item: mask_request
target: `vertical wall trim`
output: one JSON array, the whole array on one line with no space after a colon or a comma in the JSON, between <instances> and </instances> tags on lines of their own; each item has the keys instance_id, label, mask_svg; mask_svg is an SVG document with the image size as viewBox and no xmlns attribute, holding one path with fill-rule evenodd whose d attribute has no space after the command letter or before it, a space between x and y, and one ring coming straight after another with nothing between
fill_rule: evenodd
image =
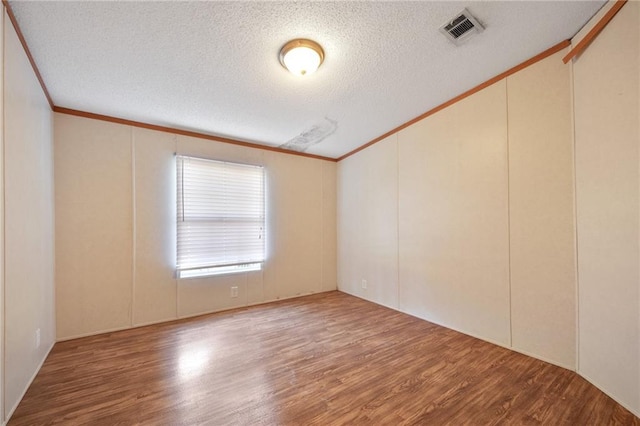
<instances>
[{"instance_id":1,"label":"vertical wall trim","mask_svg":"<svg viewBox=\"0 0 640 426\"><path fill-rule=\"evenodd\" d=\"M399 175L400 165L399 132L395 134L396 156L396 244L397 242L396 251L396 272L397 294L397 298L396 309L401 310L400 305L401 290L400 275L400 199L399 201L400 193L400 186Z\"/></svg>"},{"instance_id":2,"label":"vertical wall trim","mask_svg":"<svg viewBox=\"0 0 640 426\"><path fill-rule=\"evenodd\" d=\"M175 230L174 241L175 248L173 263L174 261L174 269L175 291L175 317L176 319L180 318L179 313L179 288L180 280L178 279L176 270L177 268L176 262L177 258L177 215L174 221ZM174 149L174 153L176 153L173 158L173 166L175 175L177 181L177 167L176 156L178 153L178 138L175 133L173 136ZM176 203L177 201L177 182L173 182L176 193L173 194L176 195ZM177 211L177 205L175 205L172 207L175 214Z\"/></svg>"},{"instance_id":3,"label":"vertical wall trim","mask_svg":"<svg viewBox=\"0 0 640 426\"><path fill-rule=\"evenodd\" d=\"M570 78L570 104L571 111L570 115L571 121L572 155L573 163L572 162L573 172L573 194L574 250L575 294L575 372L580 372L580 302L579 291L578 244L577 207L577 178L576 155L576 138L575 115L575 101L574 78L574 71L573 60L567 64L570 68L569 74Z\"/></svg>"},{"instance_id":4,"label":"vertical wall trim","mask_svg":"<svg viewBox=\"0 0 640 426\"><path fill-rule=\"evenodd\" d=\"M135 327L135 298L136 276L136 172L135 174L136 169L135 164L136 160L135 153L135 137L134 128L130 127L131 158L131 165L132 205L132 263L132 271L131 269L132 277L131 293L130 314L130 321L131 327Z\"/></svg>"},{"instance_id":5,"label":"vertical wall trim","mask_svg":"<svg viewBox=\"0 0 640 426\"><path fill-rule=\"evenodd\" d=\"M53 110L54 104L33 57L27 45L26 41L11 7L7 0L2 0L2 3L19 40L30 63L37 79L41 87L51 109ZM3 21L4 25L8 25L7 21Z\"/></svg>"},{"instance_id":6,"label":"vertical wall trim","mask_svg":"<svg viewBox=\"0 0 640 426\"><path fill-rule=\"evenodd\" d=\"M636 410L631 412L634 412L640 418L640 368L638 372L637 382L639 391L638 392L638 399L636 403ZM638 333L640 333L640 290L638 293ZM640 111L640 83L638 86L638 97L637 97L639 105L638 106ZM638 143L640 143L640 119L638 125L638 136L639 138ZM640 335L638 341L638 355L640 358ZM638 164L640 170L640 148L638 151ZM640 225L639 223L638 233L638 241L640 241ZM640 188L640 172L638 175L638 188ZM638 36L638 44L640 47L640 30ZM640 277L640 258L638 264L639 272ZM640 7L637 13L640 18ZM638 71L640 81L640 68ZM640 214L638 219L640 223Z\"/></svg>"},{"instance_id":7,"label":"vertical wall trim","mask_svg":"<svg viewBox=\"0 0 640 426\"><path fill-rule=\"evenodd\" d=\"M5 404L4 404L6 392L5 377L4 373L6 344L5 339L5 326L6 322L4 305L5 303L5 280L6 268L5 255L6 251L5 242L5 149L4 137L5 131L4 73L5 48L4 37L5 31L4 27L6 24L4 9L2 12L0 30L0 97L1 102L0 107L1 111L0 124L0 149L2 157L0 161L1 170L0 171L1 182L0 193L0 227L1 237L0 245L2 252L0 255L1 268L0 279L0 383L0 423L5 424L6 419Z\"/></svg>"},{"instance_id":8,"label":"vertical wall trim","mask_svg":"<svg viewBox=\"0 0 640 426\"><path fill-rule=\"evenodd\" d=\"M249 305L249 272L245 272L244 275L244 286L245 300L243 306L245 306L245 307Z\"/></svg>"},{"instance_id":9,"label":"vertical wall trim","mask_svg":"<svg viewBox=\"0 0 640 426\"><path fill-rule=\"evenodd\" d=\"M512 275L511 240L511 217L510 180L510 149L509 126L509 98L508 93L509 77L505 77L505 91L506 125L506 143L507 187L507 230L508 242L507 246L508 252L508 272L509 302L509 346L513 348L513 333L512 320L513 316L512 295Z\"/></svg>"},{"instance_id":10,"label":"vertical wall trim","mask_svg":"<svg viewBox=\"0 0 640 426\"><path fill-rule=\"evenodd\" d=\"M320 163L321 171L321 186L320 190L321 206L321 235L320 244L321 252L320 283L320 287L319 291L321 292L324 290L325 248L325 227L326 223L325 210L325 204L324 200L325 194L325 175L326 171L324 165ZM266 217L265 222L266 224Z\"/></svg>"},{"instance_id":11,"label":"vertical wall trim","mask_svg":"<svg viewBox=\"0 0 640 426\"><path fill-rule=\"evenodd\" d=\"M618 12L625 4L628 0L615 0L612 7L605 14L591 29L586 35L575 44L572 45L572 48L562 60L565 64L578 55L580 55L600 33L608 24Z\"/></svg>"}]
</instances>

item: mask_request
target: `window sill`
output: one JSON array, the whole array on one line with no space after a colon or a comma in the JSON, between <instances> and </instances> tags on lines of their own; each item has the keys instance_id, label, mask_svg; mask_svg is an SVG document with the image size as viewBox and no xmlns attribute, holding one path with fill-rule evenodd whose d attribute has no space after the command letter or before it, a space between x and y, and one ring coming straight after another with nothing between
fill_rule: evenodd
<instances>
[{"instance_id":1,"label":"window sill","mask_svg":"<svg viewBox=\"0 0 640 426\"><path fill-rule=\"evenodd\" d=\"M177 275L178 279L185 279L204 278L217 276L257 271L262 270L262 263L252 263L248 264L232 265L214 267L182 270L178 270Z\"/></svg>"}]
</instances>

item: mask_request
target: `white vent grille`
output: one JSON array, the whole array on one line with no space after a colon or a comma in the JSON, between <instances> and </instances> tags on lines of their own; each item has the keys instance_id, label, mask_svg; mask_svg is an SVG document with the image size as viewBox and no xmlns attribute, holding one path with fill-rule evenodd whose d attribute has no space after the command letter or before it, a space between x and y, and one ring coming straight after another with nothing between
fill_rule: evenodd
<instances>
[{"instance_id":1,"label":"white vent grille","mask_svg":"<svg viewBox=\"0 0 640 426\"><path fill-rule=\"evenodd\" d=\"M451 41L455 44L458 45L462 44L474 35L483 31L484 27L480 24L476 18L471 15L467 9L465 9L452 19L441 26L440 31Z\"/></svg>"}]
</instances>

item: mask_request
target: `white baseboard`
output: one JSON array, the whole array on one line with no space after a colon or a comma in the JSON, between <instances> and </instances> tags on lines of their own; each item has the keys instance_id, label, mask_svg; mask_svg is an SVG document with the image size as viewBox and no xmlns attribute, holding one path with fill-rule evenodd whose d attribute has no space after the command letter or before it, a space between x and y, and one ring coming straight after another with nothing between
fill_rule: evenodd
<instances>
[{"instance_id":1,"label":"white baseboard","mask_svg":"<svg viewBox=\"0 0 640 426\"><path fill-rule=\"evenodd\" d=\"M338 289L339 291L379 305L387 307L417 318L452 330L496 345L548 363L574 372L579 375L613 399L615 401L635 415L640 418L640 408L637 410L622 402L614 393L609 391L605 388L578 370L577 370L575 366L564 365L553 360L548 359L539 355L515 348L493 340L464 331L455 328L448 325L439 323L435 321L417 316L399 309L387 305L383 305L371 300L365 298L359 295L351 293L342 289Z\"/></svg>"},{"instance_id":2,"label":"white baseboard","mask_svg":"<svg viewBox=\"0 0 640 426\"><path fill-rule=\"evenodd\" d=\"M608 390L605 386L601 386L599 383L580 371L576 372L578 374L594 386L599 389L604 393L626 409L633 413L636 417L640 418L640 406L636 409L628 405L621 401L621 399L617 397L615 393Z\"/></svg>"},{"instance_id":3,"label":"white baseboard","mask_svg":"<svg viewBox=\"0 0 640 426\"><path fill-rule=\"evenodd\" d=\"M96 335L114 332L125 330L132 328L131 326L124 326L122 327L118 327L110 329L101 330L90 332L69 336L58 338L57 337L56 342L62 342L76 339L84 337L88 337Z\"/></svg>"},{"instance_id":4,"label":"white baseboard","mask_svg":"<svg viewBox=\"0 0 640 426\"><path fill-rule=\"evenodd\" d=\"M347 291L348 290L338 288L337 291L347 294L366 301L377 304L377 305L385 307L396 311L401 312L406 314L423 320L428 321L423 318L418 317L405 312L399 309L399 307L388 304L383 303L366 298L359 294L354 293Z\"/></svg>"},{"instance_id":5,"label":"white baseboard","mask_svg":"<svg viewBox=\"0 0 640 426\"><path fill-rule=\"evenodd\" d=\"M172 318L168 318L157 320L146 322L134 324L135 325L125 328L127 329L131 329L149 326L178 320L179 318L176 317Z\"/></svg>"},{"instance_id":6,"label":"white baseboard","mask_svg":"<svg viewBox=\"0 0 640 426\"><path fill-rule=\"evenodd\" d=\"M310 296L316 294L320 294L328 292L335 291L336 290L324 290L317 292L312 292L291 296L273 299L265 300L263 301L245 304L239 306L224 308L216 310L206 311L198 313L190 314L183 316L179 316L178 320L179 319L184 319L207 315L231 310L244 308L253 306L257 306L275 302L294 299L302 297Z\"/></svg>"},{"instance_id":7,"label":"white baseboard","mask_svg":"<svg viewBox=\"0 0 640 426\"><path fill-rule=\"evenodd\" d=\"M545 362L570 371L576 372L576 365L567 365L545 357L541 356L540 355L523 350L514 347L510 347L504 346L506 348L522 354Z\"/></svg>"},{"instance_id":8,"label":"white baseboard","mask_svg":"<svg viewBox=\"0 0 640 426\"><path fill-rule=\"evenodd\" d=\"M76 335L62 337L56 339L56 342L62 342L80 338L93 336L126 330L153 325L157 324L170 322L185 319L222 312L230 310L259 305L302 297L334 291L337 291L334 289L329 290L323 290L319 292L313 292L291 296L252 303L231 307L228 307L179 316L160 320L142 323L131 326L125 326L102 330L84 333Z\"/></svg>"},{"instance_id":9,"label":"white baseboard","mask_svg":"<svg viewBox=\"0 0 640 426\"><path fill-rule=\"evenodd\" d=\"M291 296L273 299L271 299L259 302L251 303L250 303L245 306L255 306L281 301L294 299L308 296L336 291L335 289L332 289L328 290L323 290L316 292L310 292L308 293Z\"/></svg>"},{"instance_id":10,"label":"white baseboard","mask_svg":"<svg viewBox=\"0 0 640 426\"><path fill-rule=\"evenodd\" d=\"M3 423L2 422L3 426L4 426L8 423L11 417L17 408L24 397L26 393L48 357L56 342L53 342L46 352L45 356L43 358L40 362L24 389L22 393L14 405L8 413Z\"/></svg>"},{"instance_id":11,"label":"white baseboard","mask_svg":"<svg viewBox=\"0 0 640 426\"><path fill-rule=\"evenodd\" d=\"M577 371L575 366L566 365L539 355L522 350L501 342L459 329L443 323L419 316L390 305L378 303L378 302L365 298L360 295L351 293L341 289L339 291L388 308L401 312L405 314L437 325L460 333L484 341L522 354L548 363L571 371Z\"/></svg>"}]
</instances>

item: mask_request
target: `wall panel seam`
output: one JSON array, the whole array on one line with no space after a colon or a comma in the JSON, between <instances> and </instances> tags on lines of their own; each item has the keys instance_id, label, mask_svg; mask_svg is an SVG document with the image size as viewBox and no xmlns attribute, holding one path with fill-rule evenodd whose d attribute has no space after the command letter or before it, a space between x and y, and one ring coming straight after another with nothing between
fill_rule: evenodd
<instances>
[{"instance_id":1,"label":"wall panel seam","mask_svg":"<svg viewBox=\"0 0 640 426\"><path fill-rule=\"evenodd\" d=\"M399 172L400 168L399 132L395 134L396 156L396 245L396 275L397 295L396 308L400 311L401 284L400 283L400 204L399 200L400 192Z\"/></svg>"},{"instance_id":2,"label":"wall panel seam","mask_svg":"<svg viewBox=\"0 0 640 426\"><path fill-rule=\"evenodd\" d=\"M136 258L137 260L136 251L136 222L137 218L136 203L136 170L135 141L134 128L130 127L131 159L131 178L132 200L132 226L131 230L132 234L132 264L131 271L132 275L131 290L130 315L130 323L132 328L136 324L135 319L135 299L136 277Z\"/></svg>"},{"instance_id":3,"label":"wall panel seam","mask_svg":"<svg viewBox=\"0 0 640 426\"><path fill-rule=\"evenodd\" d=\"M0 70L2 74L0 81L1 95L2 104L0 106L2 109L2 125L0 131L2 158L2 180L1 197L2 205L0 206L1 212L2 244L2 250L1 265L2 269L0 287L1 296L0 305L0 318L2 321L0 328L0 391L0 418L5 424L6 420L6 414L5 399L6 391L4 371L5 367L5 354L6 350L5 337L5 327L6 321L4 305L5 303L6 254L5 233L5 187L4 182L6 181L5 170L5 115L4 73L5 53L5 45L4 41L6 20L5 19L6 14L2 13L0 29L0 45L1 43Z\"/></svg>"},{"instance_id":4,"label":"wall panel seam","mask_svg":"<svg viewBox=\"0 0 640 426\"><path fill-rule=\"evenodd\" d=\"M508 295L509 299L509 346L513 348L513 327L512 323L513 315L512 290L512 283L513 279L512 275L512 271L511 224L511 197L510 174L511 170L510 165L510 145L511 141L509 131L509 99L508 90L510 77L506 77L505 80L505 94L506 124L505 128L506 134L506 141L507 189L507 235L508 243L507 247L508 263L508 287L509 291Z\"/></svg>"},{"instance_id":5,"label":"wall panel seam","mask_svg":"<svg viewBox=\"0 0 640 426\"><path fill-rule=\"evenodd\" d=\"M174 260L174 268L175 294L175 318L178 319L179 317L179 287L180 281L177 276L176 266L177 252L177 213L176 214L174 222L175 230L175 239L174 243L175 247ZM173 136L174 148L174 162L173 167L176 172L177 163L175 159L178 152L178 137L175 133ZM174 212L177 212L177 207L177 203L172 207ZM176 197L177 195L177 176L175 185L176 191Z\"/></svg>"},{"instance_id":6,"label":"wall panel seam","mask_svg":"<svg viewBox=\"0 0 640 426\"><path fill-rule=\"evenodd\" d=\"M320 291L324 290L324 278L325 256L325 252L324 248L325 244L325 229L326 221L325 202L324 198L325 194L325 169L324 165L321 165L321 185L320 192L321 210L321 214L320 251Z\"/></svg>"},{"instance_id":7,"label":"wall panel seam","mask_svg":"<svg viewBox=\"0 0 640 426\"><path fill-rule=\"evenodd\" d=\"M575 371L579 372L580 350L580 303L579 280L578 253L578 236L577 213L577 178L576 155L576 137L575 114L575 100L574 77L574 71L573 60L568 64L570 68L569 74L570 78L571 126L572 151L572 163L573 169L572 173L573 187L573 224L574 236L573 240L575 257L574 255L575 291L575 327L574 331L575 335Z\"/></svg>"}]
</instances>

